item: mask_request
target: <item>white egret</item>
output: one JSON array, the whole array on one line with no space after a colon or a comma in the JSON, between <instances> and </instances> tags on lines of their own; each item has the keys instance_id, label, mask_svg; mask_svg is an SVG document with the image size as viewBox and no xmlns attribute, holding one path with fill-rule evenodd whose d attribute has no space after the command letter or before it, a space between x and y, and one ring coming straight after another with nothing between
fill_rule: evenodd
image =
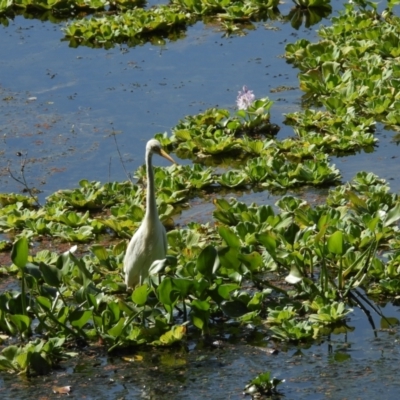
<instances>
[{"instance_id":1,"label":"white egret","mask_svg":"<svg viewBox=\"0 0 400 400\"><path fill-rule=\"evenodd\" d=\"M147 142L146 151L147 190L146 212L143 220L140 226L133 236L129 243L123 262L123 267L125 275L125 282L128 287L134 288L137 284L141 284L148 275L149 268L155 260L165 259L167 249L167 242L166 231L158 216L155 194L154 176L152 164L152 155L157 154L167 159L173 163L176 162L162 149L158 140L152 139Z\"/></svg>"}]
</instances>

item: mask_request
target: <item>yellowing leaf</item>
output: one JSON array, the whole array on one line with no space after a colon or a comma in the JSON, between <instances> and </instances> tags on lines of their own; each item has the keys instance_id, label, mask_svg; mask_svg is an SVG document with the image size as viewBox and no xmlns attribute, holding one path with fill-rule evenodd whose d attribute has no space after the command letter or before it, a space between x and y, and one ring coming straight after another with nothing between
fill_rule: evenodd
<instances>
[{"instance_id":1,"label":"yellowing leaf","mask_svg":"<svg viewBox=\"0 0 400 400\"><path fill-rule=\"evenodd\" d=\"M186 333L186 326L182 325L177 325L179 326L173 326L171 330L162 335L159 340L154 341L153 344L158 345L170 345L175 342L178 341L182 340L183 337Z\"/></svg>"},{"instance_id":2,"label":"yellowing leaf","mask_svg":"<svg viewBox=\"0 0 400 400\"><path fill-rule=\"evenodd\" d=\"M123 360L129 362L139 362L143 361L143 356L139 355L135 355L131 357L122 357Z\"/></svg>"},{"instance_id":3,"label":"yellowing leaf","mask_svg":"<svg viewBox=\"0 0 400 400\"><path fill-rule=\"evenodd\" d=\"M71 386L58 387L54 386L52 389L54 394L69 394L71 390Z\"/></svg>"}]
</instances>

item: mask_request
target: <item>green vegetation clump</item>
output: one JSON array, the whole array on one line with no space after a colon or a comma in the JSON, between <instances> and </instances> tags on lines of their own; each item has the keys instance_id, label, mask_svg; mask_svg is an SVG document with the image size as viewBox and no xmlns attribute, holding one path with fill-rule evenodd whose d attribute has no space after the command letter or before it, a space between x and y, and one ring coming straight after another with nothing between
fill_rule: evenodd
<instances>
[{"instance_id":1,"label":"green vegetation clump","mask_svg":"<svg viewBox=\"0 0 400 400\"><path fill-rule=\"evenodd\" d=\"M386 182L371 174L359 173L354 181L331 190L325 204L314 207L299 198L285 196L276 203L277 212L270 206L246 205L236 200L215 200L214 226L192 223L186 228L174 229L168 232L169 253L166 259L152 264L150 278L130 294L126 291L121 272L122 261L126 247L126 240L118 240L112 245L92 244L86 254L78 256L76 245L61 254L44 250L30 256L28 245L28 226L12 248L12 269L21 280L21 291L4 292L0 296L0 329L8 335L29 339L33 334L48 338L63 338L68 341L103 342L109 351L120 347L144 345L164 346L196 336L195 329L207 336L223 327L252 325L256 329L279 340L302 342L316 340L335 329L353 329L346 325L346 317L351 311L350 305L362 305L362 300L352 294L360 288L371 294L398 295L400 288L398 284L400 202L398 196L390 193ZM74 214L64 213L66 221L77 221L79 216L82 224L75 232L94 227L89 215L97 209L96 196L92 196L90 204L79 202L79 208L88 208L85 213L71 210L78 205L76 191L53 195ZM36 364L19 363L10 359L11 350L7 346L0 357L0 368L11 370L36 369ZM49 366L66 355L60 352L61 343L48 349L49 355L42 355ZM97 194L107 203L112 196L97 184ZM114 223L115 233L126 236L133 226L119 229ZM29 352L43 351L36 350L38 343L29 347ZM85 182L80 192L94 186ZM114 186L116 198L122 187ZM385 249L385 253L378 256L378 249ZM68 201L70 194L75 203Z\"/></svg>"},{"instance_id":2,"label":"green vegetation clump","mask_svg":"<svg viewBox=\"0 0 400 400\"><path fill-rule=\"evenodd\" d=\"M399 112L399 101L398 97L400 72L398 64L398 57L400 53L400 18L387 11L381 16L372 3L372 9L359 11L354 5L346 5L345 10L337 17L332 17L332 27L322 27L317 33L323 38L317 43L310 43L306 38L286 46L286 59L300 69L299 79L301 89L307 93L309 100L326 107L327 111L333 113L337 116L345 117L349 115L357 115L359 119L365 117L368 124L373 119L388 125L399 125L400 121Z\"/></svg>"},{"instance_id":3,"label":"green vegetation clump","mask_svg":"<svg viewBox=\"0 0 400 400\"><path fill-rule=\"evenodd\" d=\"M64 19L73 19L64 30L65 36L73 48L80 45L109 48L118 43L126 43L130 46L140 45L149 41L155 44L163 44L166 38L174 40L182 36L186 27L198 21L217 23L225 34L242 33L244 28L253 28L252 21L272 19L288 19L297 30L301 26L303 15L306 15L306 26L316 23L331 12L330 0L310 0L294 1L296 7L284 18L278 10L279 0L273 0L264 1L254 0L173 0L167 5L159 5L146 9L144 0L85 0L81 1L71 0L1 0L0 5L0 22L5 25L9 23L6 17L21 13L31 18L35 16L55 22L59 22ZM95 16L88 15L95 12Z\"/></svg>"},{"instance_id":4,"label":"green vegetation clump","mask_svg":"<svg viewBox=\"0 0 400 400\"><path fill-rule=\"evenodd\" d=\"M321 28L322 42L315 44L302 40L287 46L287 59L301 69L300 82L310 104L325 106L323 110L308 110L287 115L287 123L294 125L295 137L276 140L276 128L271 122L272 102L267 98L259 99L232 115L228 110L212 109L178 122L171 132L156 135L164 147L194 161L194 165L154 169L160 218L168 228L168 257L152 264L149 278L131 292L127 292L121 271L127 241L143 218L145 197L143 186L146 175L143 167L136 171L137 182L115 182L104 184L82 180L77 189L60 191L51 195L41 207L32 198L9 194L0 195L0 230L15 238L11 253L12 264L8 271L20 280L20 289L0 293L0 329L6 336L6 345L0 353L0 369L12 372L45 373L69 354L64 343L103 343L108 351L130 346L165 346L214 334L222 329L233 329L240 335L243 327L250 327L266 337L293 343L308 343L319 340L330 333L352 331L347 319L353 307L374 307L364 294L389 298L400 294L399 266L400 262L400 200L383 180L371 173L359 172L351 183L340 184L340 172L329 162L329 155L372 150L375 144L374 125L377 120L397 125L396 52L397 18L389 13L380 18L374 9L357 11L350 4L329 28ZM172 218L178 209L206 192L215 194L240 187L286 191L291 188L311 185L330 187L329 196L316 206L294 196L285 195L272 207L215 197L212 224L189 223L186 227L176 228ZM250 382L248 390L266 394L273 393L278 382L265 372ZM66 251L30 250L29 243L47 240L57 243L71 243ZM20 346L11 343L17 336L24 344ZM399 322L394 319L385 319L388 325ZM234 160L235 168L223 169Z\"/></svg>"}]
</instances>

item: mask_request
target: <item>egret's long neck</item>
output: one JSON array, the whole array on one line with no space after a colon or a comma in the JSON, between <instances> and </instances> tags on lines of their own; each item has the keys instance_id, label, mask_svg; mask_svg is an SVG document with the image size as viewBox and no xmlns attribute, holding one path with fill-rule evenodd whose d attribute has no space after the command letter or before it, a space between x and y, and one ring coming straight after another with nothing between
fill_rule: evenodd
<instances>
[{"instance_id":1,"label":"egret's long neck","mask_svg":"<svg viewBox=\"0 0 400 400\"><path fill-rule=\"evenodd\" d=\"M147 188L146 213L145 218L152 220L158 218L158 213L157 209L155 192L154 175L152 164L152 155L149 151L146 158L147 182Z\"/></svg>"}]
</instances>

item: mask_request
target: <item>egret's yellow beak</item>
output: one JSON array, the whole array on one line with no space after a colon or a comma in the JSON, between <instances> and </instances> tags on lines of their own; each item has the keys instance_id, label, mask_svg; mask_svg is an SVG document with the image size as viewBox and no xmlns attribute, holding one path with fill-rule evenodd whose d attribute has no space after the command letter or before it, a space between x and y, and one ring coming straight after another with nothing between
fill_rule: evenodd
<instances>
[{"instance_id":1,"label":"egret's yellow beak","mask_svg":"<svg viewBox=\"0 0 400 400\"><path fill-rule=\"evenodd\" d=\"M160 151L160 155L162 156L174 164L177 164L173 158L167 153L162 149Z\"/></svg>"}]
</instances>

